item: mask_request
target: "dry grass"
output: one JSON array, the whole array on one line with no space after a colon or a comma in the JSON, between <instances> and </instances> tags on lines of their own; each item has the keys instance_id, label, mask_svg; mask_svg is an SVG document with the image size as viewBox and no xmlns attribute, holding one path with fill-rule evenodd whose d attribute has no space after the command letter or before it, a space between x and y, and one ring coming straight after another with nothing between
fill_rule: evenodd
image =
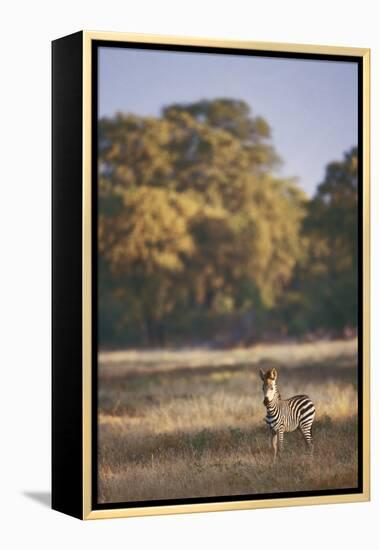
<instances>
[{"instance_id":1,"label":"dry grass","mask_svg":"<svg viewBox=\"0 0 379 550\"><path fill-rule=\"evenodd\" d=\"M356 344L352 342L324 343L318 344L271 346L222 352L202 351L164 352L115 352L114 356L108 353L100 355L99 398L99 501L104 502L132 501L265 493L287 491L346 488L357 486L357 441ZM277 464L272 465L268 430L263 421L265 410L262 404L261 383L257 374L258 366L268 367L274 365L279 369L279 387L284 398L299 393L308 393L316 403L317 417L314 428L315 454L311 460L299 433L286 434L284 455Z\"/></svg>"}]
</instances>

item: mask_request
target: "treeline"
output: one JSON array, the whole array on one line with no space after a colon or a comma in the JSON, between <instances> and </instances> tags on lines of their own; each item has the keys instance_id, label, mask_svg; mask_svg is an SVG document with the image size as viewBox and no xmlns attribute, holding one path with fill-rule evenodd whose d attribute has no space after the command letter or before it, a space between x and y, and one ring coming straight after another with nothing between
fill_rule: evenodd
<instances>
[{"instance_id":1,"label":"treeline","mask_svg":"<svg viewBox=\"0 0 379 550\"><path fill-rule=\"evenodd\" d=\"M143 117L121 114L101 120L99 126L99 336L101 346L131 346L209 343L219 345L249 343L271 335L302 335L317 331L337 333L357 325L357 152L354 147L342 160L328 164L324 180L310 201L293 180L277 178L273 173L280 160L270 140L270 127L264 119L252 116L247 103L230 99L218 99L186 105L178 104L164 108L160 117Z\"/></svg>"}]
</instances>

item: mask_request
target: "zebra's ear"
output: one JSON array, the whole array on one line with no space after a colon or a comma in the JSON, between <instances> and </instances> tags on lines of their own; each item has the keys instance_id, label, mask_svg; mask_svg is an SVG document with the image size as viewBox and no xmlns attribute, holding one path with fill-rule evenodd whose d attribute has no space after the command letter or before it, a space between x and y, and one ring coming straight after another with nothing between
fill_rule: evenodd
<instances>
[{"instance_id":1,"label":"zebra's ear","mask_svg":"<svg viewBox=\"0 0 379 550\"><path fill-rule=\"evenodd\" d=\"M278 379L277 378L277 372L275 368L272 368L270 372L270 378L274 380Z\"/></svg>"},{"instance_id":2,"label":"zebra's ear","mask_svg":"<svg viewBox=\"0 0 379 550\"><path fill-rule=\"evenodd\" d=\"M264 372L260 367L259 372L260 376L262 380L265 380L265 374Z\"/></svg>"}]
</instances>

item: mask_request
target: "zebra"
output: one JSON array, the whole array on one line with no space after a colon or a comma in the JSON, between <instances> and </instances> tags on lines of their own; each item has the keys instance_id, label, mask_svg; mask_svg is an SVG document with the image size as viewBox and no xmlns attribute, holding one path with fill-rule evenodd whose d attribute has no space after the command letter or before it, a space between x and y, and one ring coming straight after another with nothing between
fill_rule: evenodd
<instances>
[{"instance_id":1,"label":"zebra","mask_svg":"<svg viewBox=\"0 0 379 550\"><path fill-rule=\"evenodd\" d=\"M278 453L280 454L283 448L283 440L285 432L291 432L297 429L301 430L311 455L313 451L312 425L315 417L315 407L310 398L306 395L297 395L285 400L282 400L277 387L277 372L274 367L265 372L260 368L260 376L263 382L264 404L266 408L267 415L265 420L270 428L271 434L271 441L274 453L274 463Z\"/></svg>"}]
</instances>

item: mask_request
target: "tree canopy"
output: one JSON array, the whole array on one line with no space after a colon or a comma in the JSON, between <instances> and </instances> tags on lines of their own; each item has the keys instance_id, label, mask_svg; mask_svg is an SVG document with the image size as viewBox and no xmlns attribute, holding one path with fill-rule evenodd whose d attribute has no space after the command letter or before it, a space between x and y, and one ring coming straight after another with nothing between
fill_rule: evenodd
<instances>
[{"instance_id":1,"label":"tree canopy","mask_svg":"<svg viewBox=\"0 0 379 550\"><path fill-rule=\"evenodd\" d=\"M160 117L143 117L122 113L101 120L99 126L99 300L100 338L103 343L165 344L180 329L184 340L222 316L242 316L249 312L266 312L266 317L280 316L279 308L289 308L283 297L294 291L291 286L298 279L298 292L317 292L326 299L323 289L326 279L337 307L339 297L354 291L356 259L356 150L349 153L343 162L331 164L315 198L310 202L293 180L275 177L273 173L280 160L272 144L270 127L264 119L252 115L247 103L224 98L164 107ZM325 317L326 311L311 311L312 318ZM340 325L353 319L342 315ZM351 301L350 308L353 315L355 306Z\"/></svg>"},{"instance_id":2,"label":"tree canopy","mask_svg":"<svg viewBox=\"0 0 379 550\"><path fill-rule=\"evenodd\" d=\"M357 149L353 148L344 155L344 160L331 162L327 167L324 181L318 187L316 195L309 204L305 227L305 231L309 240L309 248L308 269L304 292L310 292L314 298L312 321L313 326L322 323L326 326L335 329L342 329L348 326L357 327L358 295L358 165Z\"/></svg>"}]
</instances>

